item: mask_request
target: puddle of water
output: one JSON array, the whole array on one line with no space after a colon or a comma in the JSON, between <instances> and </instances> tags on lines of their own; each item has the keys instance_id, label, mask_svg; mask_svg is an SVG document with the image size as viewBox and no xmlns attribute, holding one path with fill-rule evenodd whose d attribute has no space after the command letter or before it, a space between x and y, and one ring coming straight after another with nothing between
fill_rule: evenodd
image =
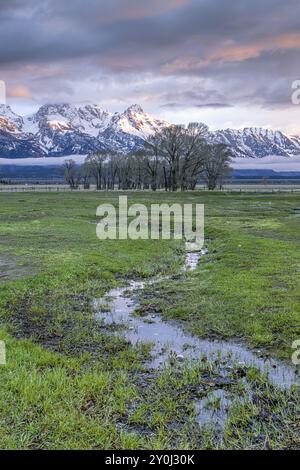
<instances>
[{"instance_id":1,"label":"puddle of water","mask_svg":"<svg viewBox=\"0 0 300 470\"><path fill-rule=\"evenodd\" d=\"M152 346L152 358L149 362L149 367L158 368L169 362L171 357L178 361L202 359L205 355L208 359L222 361L228 369L232 368L238 363L242 369L249 366L255 366L263 373L267 373L270 380L273 384L287 388L294 384L299 384L296 368L278 360L260 357L239 342L210 339L202 339L185 332L176 321L164 321L159 314L141 317L132 315L139 305L133 291L143 290L146 282L140 281L132 281L127 287L112 289L103 299L95 299L94 304L97 318L108 325L116 324L124 326L124 337L133 344L150 342ZM198 252L193 251L186 254L185 270L191 270L195 269L201 256L207 253L206 249ZM157 278L147 282L153 284L163 278Z\"/></svg>"},{"instance_id":2,"label":"puddle of water","mask_svg":"<svg viewBox=\"0 0 300 470\"><path fill-rule=\"evenodd\" d=\"M18 266L16 262L12 258L5 256L1 256L0 259L0 283L2 283L8 280L11 280L18 279L26 275L26 274L30 274L29 270L26 267L22 266Z\"/></svg>"},{"instance_id":3,"label":"puddle of water","mask_svg":"<svg viewBox=\"0 0 300 470\"><path fill-rule=\"evenodd\" d=\"M2 256L0 259L0 272L3 274L5 271L6 270L14 269L16 267L16 263L11 259Z\"/></svg>"},{"instance_id":4,"label":"puddle of water","mask_svg":"<svg viewBox=\"0 0 300 470\"><path fill-rule=\"evenodd\" d=\"M222 389L216 389L210 393L204 398L196 402L196 412L197 414L196 419L202 426L214 424L217 429L224 430L227 418L227 414L229 407L232 403L232 401L227 395L226 391Z\"/></svg>"},{"instance_id":5,"label":"puddle of water","mask_svg":"<svg viewBox=\"0 0 300 470\"><path fill-rule=\"evenodd\" d=\"M184 270L195 270L197 267L199 260L200 256L204 255L207 253L206 250L202 249L204 250L193 252L187 252L185 261Z\"/></svg>"}]
</instances>

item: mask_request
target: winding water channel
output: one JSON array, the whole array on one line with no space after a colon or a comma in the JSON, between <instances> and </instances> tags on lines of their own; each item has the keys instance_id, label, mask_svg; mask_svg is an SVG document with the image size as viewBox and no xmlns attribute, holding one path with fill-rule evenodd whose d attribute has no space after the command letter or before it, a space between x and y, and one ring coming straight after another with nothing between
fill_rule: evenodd
<instances>
[{"instance_id":1,"label":"winding water channel","mask_svg":"<svg viewBox=\"0 0 300 470\"><path fill-rule=\"evenodd\" d=\"M151 359L148 364L149 368L159 369L168 363L170 358L181 363L187 360L200 360L205 356L212 361L217 359L227 365L225 370L229 370L238 364L242 367L255 366L263 373L267 373L269 381L278 387L289 388L294 384L299 384L299 377L295 366L276 359L264 357L260 350L254 351L241 342L220 340L196 337L184 331L180 323L169 320L163 320L160 314L149 314L143 317L133 314L139 307L138 294L141 294L146 285L152 285L172 277L156 277L146 281L130 281L126 287L112 289L103 298L95 299L94 306L97 318L107 325L115 325L122 326L122 333L128 341L134 345L141 343L151 343ZM220 426L226 422L226 409L229 401L225 389L216 389L206 399L196 401L196 407L201 425L216 420ZM190 251L186 253L185 263L182 271L190 271L195 270L202 256L207 255L207 249L199 251ZM220 406L218 410L211 411L207 405L207 401L215 398L219 400Z\"/></svg>"}]
</instances>

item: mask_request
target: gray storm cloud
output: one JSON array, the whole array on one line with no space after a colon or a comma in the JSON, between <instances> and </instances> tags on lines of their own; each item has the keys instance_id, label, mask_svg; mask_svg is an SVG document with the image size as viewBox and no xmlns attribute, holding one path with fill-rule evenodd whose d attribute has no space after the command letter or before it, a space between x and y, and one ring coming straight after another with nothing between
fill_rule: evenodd
<instances>
[{"instance_id":1,"label":"gray storm cloud","mask_svg":"<svg viewBox=\"0 0 300 470\"><path fill-rule=\"evenodd\" d=\"M6 80L10 95L16 90L22 89L38 101L51 101L52 97L68 101L75 99L91 99L95 96L105 97L108 106L138 99L144 103L151 103L151 108L164 109L186 108L222 110L236 106L255 105L272 109L288 108L290 104L290 85L300 74L299 65L300 45L300 4L298 0L259 0L167 0L163 1L129 0L72 0L39 0L2 0L0 4L0 79Z\"/></svg>"}]
</instances>

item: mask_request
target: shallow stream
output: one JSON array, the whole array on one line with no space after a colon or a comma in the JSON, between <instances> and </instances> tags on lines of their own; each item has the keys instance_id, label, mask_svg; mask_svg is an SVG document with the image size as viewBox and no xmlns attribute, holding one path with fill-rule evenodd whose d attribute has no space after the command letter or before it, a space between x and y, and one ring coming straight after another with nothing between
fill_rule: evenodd
<instances>
[{"instance_id":1,"label":"shallow stream","mask_svg":"<svg viewBox=\"0 0 300 470\"><path fill-rule=\"evenodd\" d=\"M171 361L180 362L203 359L204 356L209 360L215 360L224 365L223 374L237 366L244 368L254 366L262 372L267 374L270 381L275 385L288 389L292 384L299 384L299 377L295 366L272 358L265 358L261 351L250 350L245 344L233 340L229 341L197 337L185 332L180 323L169 320L163 320L160 314L149 314L142 317L134 314L139 307L138 296L146 285L152 285L172 277L159 277L144 281L131 281L127 287L115 288L108 292L104 298L94 300L94 306L97 318L107 325L116 325L124 327L122 332L127 340L134 345L141 343L151 343L151 359L147 365L151 368L159 369ZM215 419L219 425L225 424L226 414L225 410L229 401L225 391L217 388L211 395L196 403L199 421L204 424ZM207 255L207 249L199 251L187 251L185 259L185 264L182 271L192 271L196 268L201 257ZM213 399L217 399L220 404L218 411L206 405Z\"/></svg>"}]
</instances>

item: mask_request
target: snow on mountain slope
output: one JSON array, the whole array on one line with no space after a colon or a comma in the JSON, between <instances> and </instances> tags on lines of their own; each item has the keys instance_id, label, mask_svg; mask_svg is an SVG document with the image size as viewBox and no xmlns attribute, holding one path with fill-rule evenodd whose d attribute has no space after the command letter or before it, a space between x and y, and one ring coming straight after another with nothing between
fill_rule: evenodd
<instances>
[{"instance_id":1,"label":"snow on mountain slope","mask_svg":"<svg viewBox=\"0 0 300 470\"><path fill-rule=\"evenodd\" d=\"M163 127L171 125L165 121L158 120L149 114L143 111L143 110L140 106L135 104L126 109L122 114L117 114L117 118L115 121L119 127L123 132L137 135L138 137L149 136Z\"/></svg>"},{"instance_id":2,"label":"snow on mountain slope","mask_svg":"<svg viewBox=\"0 0 300 470\"><path fill-rule=\"evenodd\" d=\"M26 132L36 132L40 131L45 127L55 127L60 128L63 130L75 130L95 137L106 128L110 121L112 114L106 111L102 110L99 106L95 105L78 106L66 104L59 104L57 105L43 105L35 114L25 117L23 130ZM56 123L56 126L51 126L51 123Z\"/></svg>"},{"instance_id":3,"label":"snow on mountain slope","mask_svg":"<svg viewBox=\"0 0 300 470\"><path fill-rule=\"evenodd\" d=\"M4 158L17 158L19 155L26 158L31 157L38 157L43 155L44 153L40 147L38 140L36 137L23 132L23 128L24 122L22 117L14 113L10 107L5 105L0 105L0 156Z\"/></svg>"},{"instance_id":4,"label":"snow on mountain slope","mask_svg":"<svg viewBox=\"0 0 300 470\"><path fill-rule=\"evenodd\" d=\"M0 157L6 158L53 157L62 157L66 155L85 154L96 151L105 150L119 151L125 153L136 150L142 147L144 138L170 123L159 120L147 113L138 105L132 105L123 112L113 114L96 105L51 104L41 106L37 112L31 115L23 117L16 115L9 106L0 105ZM271 155L286 157L300 154L300 136L289 137L278 131L274 131L258 128L247 128L242 130L228 129L211 132L210 141L224 143L231 147L233 153L236 157L261 158Z\"/></svg>"},{"instance_id":5,"label":"snow on mountain slope","mask_svg":"<svg viewBox=\"0 0 300 470\"><path fill-rule=\"evenodd\" d=\"M32 135L17 133L15 131L11 132L5 128L1 128L1 118L0 120L0 156L3 158L17 158L21 156L23 158L36 157L34 158L45 156L45 152L41 149L40 144L36 137Z\"/></svg>"},{"instance_id":6,"label":"snow on mountain slope","mask_svg":"<svg viewBox=\"0 0 300 470\"><path fill-rule=\"evenodd\" d=\"M20 116L14 113L10 107L6 105L0 104L0 116L1 118L6 120L13 125L14 125L15 130L21 131L22 130L23 122L23 118ZM2 129L3 121L1 125L0 123L0 129Z\"/></svg>"},{"instance_id":7,"label":"snow on mountain slope","mask_svg":"<svg viewBox=\"0 0 300 470\"><path fill-rule=\"evenodd\" d=\"M37 135L42 149L51 156L76 153L80 152L87 153L99 150L117 150L121 152L133 151L142 145L142 137L154 132L161 127L168 124L154 118L145 112L137 105L132 106L122 113L110 113L95 105L76 106L65 104L59 105L46 105L41 107L38 112L24 119L23 131Z\"/></svg>"},{"instance_id":8,"label":"snow on mountain slope","mask_svg":"<svg viewBox=\"0 0 300 470\"><path fill-rule=\"evenodd\" d=\"M212 135L212 140L216 142L223 143L230 146L235 156L239 157L262 158L270 155L283 156L282 157L296 155L300 153L300 139L292 138L285 135L279 131L275 131L259 128L246 128L242 130L229 129L216 131Z\"/></svg>"},{"instance_id":9,"label":"snow on mountain slope","mask_svg":"<svg viewBox=\"0 0 300 470\"><path fill-rule=\"evenodd\" d=\"M76 106L67 104L59 104L57 105L44 105L34 115L24 117L24 122L23 131L29 133L36 135L40 143L41 149L50 156L59 156L82 153L87 153L99 150L105 150L107 147L100 141L99 136L110 123L111 114L103 110L97 105Z\"/></svg>"},{"instance_id":10,"label":"snow on mountain slope","mask_svg":"<svg viewBox=\"0 0 300 470\"><path fill-rule=\"evenodd\" d=\"M102 142L107 144L111 148L123 152L129 152L143 146L143 138L144 138L154 133L163 127L171 125L165 121L158 120L143 111L143 109L138 105L132 105L122 113L115 113L112 117L109 124L100 137Z\"/></svg>"}]
</instances>

